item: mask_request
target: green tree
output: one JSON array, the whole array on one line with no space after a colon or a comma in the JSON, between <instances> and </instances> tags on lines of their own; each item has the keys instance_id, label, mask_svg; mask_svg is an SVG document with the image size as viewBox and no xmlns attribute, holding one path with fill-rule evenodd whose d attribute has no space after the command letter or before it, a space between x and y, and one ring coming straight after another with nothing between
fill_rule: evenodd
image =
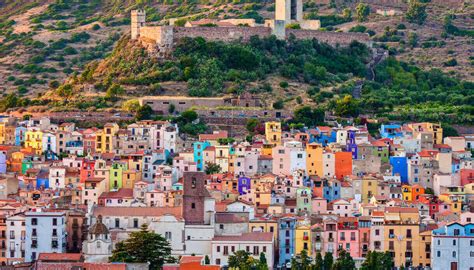
<instances>
[{"instance_id":1,"label":"green tree","mask_svg":"<svg viewBox=\"0 0 474 270\"><path fill-rule=\"evenodd\" d=\"M366 21L368 16L369 16L370 12L370 8L367 4L361 3L359 3L356 8L356 16L358 21L361 22Z\"/></svg>"},{"instance_id":2,"label":"green tree","mask_svg":"<svg viewBox=\"0 0 474 270\"><path fill-rule=\"evenodd\" d=\"M255 130L257 126L259 123L260 122L256 119L251 118L253 119L248 119L246 124L246 128L248 132L252 133L256 131Z\"/></svg>"},{"instance_id":3,"label":"green tree","mask_svg":"<svg viewBox=\"0 0 474 270\"><path fill-rule=\"evenodd\" d=\"M356 269L354 260L353 259L350 255L351 254L344 249L340 249L339 251L339 255L337 259L332 267L332 270L351 270Z\"/></svg>"},{"instance_id":4,"label":"green tree","mask_svg":"<svg viewBox=\"0 0 474 270\"><path fill-rule=\"evenodd\" d=\"M228 264L230 268L237 268L240 270L250 270L255 264L255 260L250 255L250 253L243 250L239 250L234 253L234 254L229 256L228 260Z\"/></svg>"},{"instance_id":5,"label":"green tree","mask_svg":"<svg viewBox=\"0 0 474 270\"><path fill-rule=\"evenodd\" d=\"M418 40L418 34L417 36L416 32L410 32L408 35L408 44L413 48L417 46Z\"/></svg>"},{"instance_id":6,"label":"green tree","mask_svg":"<svg viewBox=\"0 0 474 270\"><path fill-rule=\"evenodd\" d=\"M420 25L424 23L427 17L426 6L426 4L422 3L418 0L409 0L408 5L408 9L405 15L406 18L409 22L414 23L420 24Z\"/></svg>"},{"instance_id":7,"label":"green tree","mask_svg":"<svg viewBox=\"0 0 474 270\"><path fill-rule=\"evenodd\" d=\"M121 86L115 83L114 83L107 89L105 97L106 99L115 100L116 100L117 97L124 94L125 92L124 88Z\"/></svg>"},{"instance_id":8,"label":"green tree","mask_svg":"<svg viewBox=\"0 0 474 270\"><path fill-rule=\"evenodd\" d=\"M211 58L211 59L206 60L200 64L198 73L197 78L188 80L189 91L188 92L190 96L194 96L201 97L210 96L221 92L224 86L222 72L216 59Z\"/></svg>"},{"instance_id":9,"label":"green tree","mask_svg":"<svg viewBox=\"0 0 474 270\"><path fill-rule=\"evenodd\" d=\"M126 111L127 112L134 113L138 111L140 107L139 101L136 99L132 99L125 101L122 105L122 110Z\"/></svg>"},{"instance_id":10,"label":"green tree","mask_svg":"<svg viewBox=\"0 0 474 270\"><path fill-rule=\"evenodd\" d=\"M205 173L209 175L213 174L220 173L222 169L221 168L219 164L212 163L210 162L206 162Z\"/></svg>"},{"instance_id":11,"label":"green tree","mask_svg":"<svg viewBox=\"0 0 474 270\"><path fill-rule=\"evenodd\" d=\"M452 126L448 124L443 123L441 126L443 130L443 138L448 137L455 137L459 136L459 134L457 130Z\"/></svg>"},{"instance_id":12,"label":"green tree","mask_svg":"<svg viewBox=\"0 0 474 270\"><path fill-rule=\"evenodd\" d=\"M334 261L333 256L331 252L326 252L324 258L324 270L331 270L333 265L333 264Z\"/></svg>"},{"instance_id":13,"label":"green tree","mask_svg":"<svg viewBox=\"0 0 474 270\"><path fill-rule=\"evenodd\" d=\"M264 252L260 253L260 255L258 264L257 268L260 270L267 270L268 268L268 266L266 256Z\"/></svg>"},{"instance_id":14,"label":"green tree","mask_svg":"<svg viewBox=\"0 0 474 270\"><path fill-rule=\"evenodd\" d=\"M135 115L136 120L149 120L152 118L153 112L152 108L148 105L144 105L144 106L139 107L137 111L136 112L136 117Z\"/></svg>"},{"instance_id":15,"label":"green tree","mask_svg":"<svg viewBox=\"0 0 474 270\"><path fill-rule=\"evenodd\" d=\"M357 100L353 99L351 95L347 95L342 98L343 99L338 99L335 104L335 111L336 115L341 116L349 116L356 117L359 113L359 104Z\"/></svg>"},{"instance_id":16,"label":"green tree","mask_svg":"<svg viewBox=\"0 0 474 270\"><path fill-rule=\"evenodd\" d=\"M324 122L324 118L325 114L323 109L319 108L312 108L309 106L302 106L304 107L297 108L294 112L293 121L298 123L302 123L307 126L310 127L322 124Z\"/></svg>"},{"instance_id":17,"label":"green tree","mask_svg":"<svg viewBox=\"0 0 474 270\"><path fill-rule=\"evenodd\" d=\"M206 255L204 259L205 263L204 261L205 265L210 265L210 259L208 255Z\"/></svg>"},{"instance_id":18,"label":"green tree","mask_svg":"<svg viewBox=\"0 0 474 270\"><path fill-rule=\"evenodd\" d=\"M318 252L316 256L315 264L314 269L315 270L323 270L324 265L324 261L322 256L320 252Z\"/></svg>"},{"instance_id":19,"label":"green tree","mask_svg":"<svg viewBox=\"0 0 474 270\"><path fill-rule=\"evenodd\" d=\"M161 269L164 263L174 262L174 258L171 255L171 248L169 242L159 234L148 230L147 224L143 224L140 231L130 233L130 236L127 240L117 243L116 248L112 251L112 255L109 259L110 262L150 263L149 268L153 270L157 269Z\"/></svg>"},{"instance_id":20,"label":"green tree","mask_svg":"<svg viewBox=\"0 0 474 270\"><path fill-rule=\"evenodd\" d=\"M342 15L344 19L349 20L352 18L352 12L350 8L345 8L343 11Z\"/></svg>"},{"instance_id":21,"label":"green tree","mask_svg":"<svg viewBox=\"0 0 474 270\"><path fill-rule=\"evenodd\" d=\"M173 114L175 111L175 105L172 103L171 103L168 108L168 112L169 114Z\"/></svg>"},{"instance_id":22,"label":"green tree","mask_svg":"<svg viewBox=\"0 0 474 270\"><path fill-rule=\"evenodd\" d=\"M389 252L383 252L369 251L364 262L363 262L361 266L361 270L391 270L394 265L393 259L390 254Z\"/></svg>"},{"instance_id":23,"label":"green tree","mask_svg":"<svg viewBox=\"0 0 474 270\"><path fill-rule=\"evenodd\" d=\"M273 103L273 108L277 110L283 109L284 107L284 101L281 99L277 100L277 101Z\"/></svg>"}]
</instances>

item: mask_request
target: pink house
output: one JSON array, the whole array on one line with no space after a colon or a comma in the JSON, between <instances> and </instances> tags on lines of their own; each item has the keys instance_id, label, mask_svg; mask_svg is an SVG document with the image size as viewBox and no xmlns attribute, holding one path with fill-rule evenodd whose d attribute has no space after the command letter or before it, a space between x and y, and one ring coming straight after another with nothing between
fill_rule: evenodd
<instances>
[{"instance_id":1,"label":"pink house","mask_svg":"<svg viewBox=\"0 0 474 270\"><path fill-rule=\"evenodd\" d=\"M290 151L284 146L280 145L275 147L272 149L273 165L272 163L273 169L273 174L280 175L289 175L291 174L290 169L290 165L291 165L289 161L290 159Z\"/></svg>"},{"instance_id":2,"label":"pink house","mask_svg":"<svg viewBox=\"0 0 474 270\"><path fill-rule=\"evenodd\" d=\"M354 217L339 217L337 225L337 233L338 249L344 249L348 252L350 252L350 255L354 258L360 257L359 242L358 218Z\"/></svg>"},{"instance_id":3,"label":"pink house","mask_svg":"<svg viewBox=\"0 0 474 270\"><path fill-rule=\"evenodd\" d=\"M316 214L326 214L327 212L327 200L323 198L319 197L314 197L316 198L312 198L312 212Z\"/></svg>"},{"instance_id":4,"label":"pink house","mask_svg":"<svg viewBox=\"0 0 474 270\"><path fill-rule=\"evenodd\" d=\"M460 181L462 186L469 184L474 183L474 169L461 169L460 172Z\"/></svg>"}]
</instances>

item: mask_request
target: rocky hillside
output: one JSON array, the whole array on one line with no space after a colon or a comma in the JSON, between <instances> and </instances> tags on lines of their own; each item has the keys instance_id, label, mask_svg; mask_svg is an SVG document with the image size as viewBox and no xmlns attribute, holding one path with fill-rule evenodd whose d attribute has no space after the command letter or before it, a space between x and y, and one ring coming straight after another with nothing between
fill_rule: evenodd
<instances>
[{"instance_id":1,"label":"rocky hillside","mask_svg":"<svg viewBox=\"0 0 474 270\"><path fill-rule=\"evenodd\" d=\"M458 5L444 4L440 1L422 0L414 11L404 3L399 7L368 5L370 12L363 13L358 1L336 1L304 2L305 19L321 19L323 30L365 32L372 37L375 47L385 48L392 56L409 64L403 64L396 61L382 66L374 83L367 83L360 87L360 79L364 77L366 58L361 51L350 52L325 46L301 44L305 49L295 54L291 46L266 41L248 46L198 43L202 50L192 51L186 42L169 61L160 61L150 56L137 44L128 40L130 10L143 6L147 12L147 21L165 23L170 18L179 18L183 21L204 18L253 18L260 22L273 16L273 2L252 0L227 2L189 1L95 1L66 0L56 1L23 1L0 1L0 79L4 82L0 87L1 92L14 95L4 98L0 107L9 108L16 104L41 106L59 109L97 109L121 106L122 101L147 94L217 95L247 91L261 94L270 106L293 108L299 104L329 104L334 108L336 101L353 92L354 85L358 85L357 97L361 96L362 112L406 118L420 116L430 119L473 121L464 115L472 109L472 96L473 60L469 53L472 43L473 8L471 1L465 1ZM239 65L241 59L232 59L233 54L246 58L251 65ZM448 104L432 105L442 102L432 93L439 93L441 97L449 98ZM209 49L209 45L222 49L227 59ZM287 54L276 53L261 44L278 47ZM344 68L354 55L359 64ZM353 107L340 115L354 114ZM333 58L336 54L340 62L324 60ZM385 10L386 14L376 14L377 9ZM427 83L422 82L425 77L430 77ZM433 68L439 69L451 77L441 73ZM393 8L395 15L388 15ZM414 102L420 106L410 106Z\"/></svg>"}]
</instances>

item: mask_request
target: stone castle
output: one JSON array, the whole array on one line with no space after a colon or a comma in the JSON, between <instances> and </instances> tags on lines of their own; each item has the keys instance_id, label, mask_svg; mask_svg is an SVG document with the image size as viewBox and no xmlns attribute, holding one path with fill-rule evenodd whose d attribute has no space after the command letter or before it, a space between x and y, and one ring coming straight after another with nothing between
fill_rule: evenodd
<instances>
[{"instance_id":1,"label":"stone castle","mask_svg":"<svg viewBox=\"0 0 474 270\"><path fill-rule=\"evenodd\" d=\"M275 18L272 20L267 20L262 24L256 24L253 19L231 19L218 21L210 20L206 20L188 23L183 27L173 25L173 21L170 21L172 25L160 26L146 26L146 13L142 10L133 10L131 13L131 36L132 40L139 40L150 49L154 49L161 54L165 54L170 51L175 43L180 39L186 37L202 37L208 40L221 41L227 42L237 40L248 41L252 36L265 37L273 35L280 39L285 39L292 35L299 39L310 39L314 38L320 41L333 45L339 44L343 46L348 45L353 41L357 41L365 44L371 47L371 42L369 36L363 33L353 33L331 32L319 31L320 23L318 20L303 20L303 7L302 0L276 0L275 9ZM301 29L295 29L287 28L288 24L297 23ZM212 24L213 27L204 27Z\"/></svg>"}]
</instances>

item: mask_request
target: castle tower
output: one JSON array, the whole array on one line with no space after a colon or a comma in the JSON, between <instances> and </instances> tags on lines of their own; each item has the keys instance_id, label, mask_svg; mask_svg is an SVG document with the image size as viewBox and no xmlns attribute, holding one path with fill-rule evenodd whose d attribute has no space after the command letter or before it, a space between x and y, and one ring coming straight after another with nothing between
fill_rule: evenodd
<instances>
[{"instance_id":1,"label":"castle tower","mask_svg":"<svg viewBox=\"0 0 474 270\"><path fill-rule=\"evenodd\" d=\"M206 188L205 172L184 172L183 197L183 216L185 220L185 224L194 225L201 225L205 224L205 212L206 208L205 205L206 197L210 197L209 193Z\"/></svg>"},{"instance_id":2,"label":"castle tower","mask_svg":"<svg viewBox=\"0 0 474 270\"><path fill-rule=\"evenodd\" d=\"M101 215L99 215L95 224L90 227L87 238L83 243L83 252L86 262L107 262L112 253L112 240L111 235L107 227L103 224Z\"/></svg>"},{"instance_id":3,"label":"castle tower","mask_svg":"<svg viewBox=\"0 0 474 270\"><path fill-rule=\"evenodd\" d=\"M275 7L275 21L284 21L285 25L289 24L293 21L294 22L298 22L303 20L303 5L302 0L276 0Z\"/></svg>"},{"instance_id":4,"label":"castle tower","mask_svg":"<svg viewBox=\"0 0 474 270\"><path fill-rule=\"evenodd\" d=\"M140 34L140 27L141 27L145 26L146 14L147 13L143 10L132 10L131 13L131 39L134 40L138 38Z\"/></svg>"}]
</instances>

